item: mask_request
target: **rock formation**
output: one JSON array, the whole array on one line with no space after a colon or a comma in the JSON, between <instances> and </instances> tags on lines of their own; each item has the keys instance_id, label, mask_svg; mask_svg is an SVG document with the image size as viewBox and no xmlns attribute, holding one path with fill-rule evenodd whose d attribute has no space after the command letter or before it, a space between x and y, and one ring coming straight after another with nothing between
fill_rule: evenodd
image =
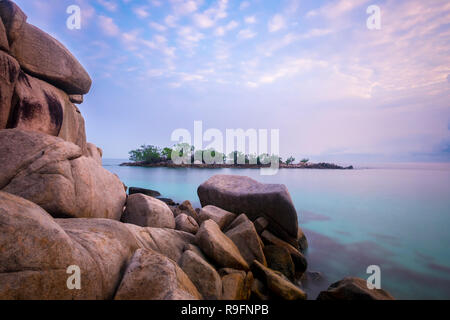
<instances>
[{"instance_id":1,"label":"rock formation","mask_svg":"<svg viewBox=\"0 0 450 320\"><path fill-rule=\"evenodd\" d=\"M306 293L294 283L307 269L306 257L298 250L306 251L307 239L298 226L297 214L286 186L262 184L249 178L233 176L214 176L199 187L198 192L203 207L196 210L188 200L177 206L171 199L163 199L157 191L131 188L128 198L123 184L118 177L101 167L102 150L86 141L85 124L80 111L73 103L81 103L91 87L91 79L81 65L62 44L41 30L27 23L27 17L13 1L0 0L0 299L164 299L265 300L271 298L293 300L306 299ZM359 280L344 280L320 295L322 299L362 298L381 299L390 297L383 292L367 292ZM70 272L78 270L81 284L72 286Z\"/></svg>"}]
</instances>

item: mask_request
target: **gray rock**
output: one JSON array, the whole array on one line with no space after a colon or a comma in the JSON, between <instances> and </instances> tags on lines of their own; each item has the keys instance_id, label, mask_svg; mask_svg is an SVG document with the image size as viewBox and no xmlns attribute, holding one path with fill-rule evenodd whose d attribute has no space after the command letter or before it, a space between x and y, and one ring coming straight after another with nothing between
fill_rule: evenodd
<instances>
[{"instance_id":1,"label":"gray rock","mask_svg":"<svg viewBox=\"0 0 450 320\"><path fill-rule=\"evenodd\" d=\"M293 281L295 277L295 266L293 261L289 252L286 248L270 245L269 246L265 246L264 251L265 256L267 260L267 265L270 269L281 272L283 274L289 279Z\"/></svg>"},{"instance_id":2,"label":"gray rock","mask_svg":"<svg viewBox=\"0 0 450 320\"><path fill-rule=\"evenodd\" d=\"M98 147L91 143L87 143L86 146L87 152L87 156L93 158L101 167L102 163L102 156L103 152L101 148ZM126 190L125 191L126 193Z\"/></svg>"},{"instance_id":3,"label":"gray rock","mask_svg":"<svg viewBox=\"0 0 450 320\"><path fill-rule=\"evenodd\" d=\"M69 98L72 103L78 104L82 104L84 100L84 96L82 95L69 95Z\"/></svg>"},{"instance_id":4,"label":"gray rock","mask_svg":"<svg viewBox=\"0 0 450 320\"><path fill-rule=\"evenodd\" d=\"M12 1L6 0L2 0L0 3L0 16L5 28L8 37L9 43L11 43L16 40L19 36L20 31L25 23L26 23L27 17L23 11Z\"/></svg>"},{"instance_id":5,"label":"gray rock","mask_svg":"<svg viewBox=\"0 0 450 320\"><path fill-rule=\"evenodd\" d=\"M260 217L254 221L255 228L256 230L259 235L263 233L262 232L266 230L269 225L269 222L264 217Z\"/></svg>"},{"instance_id":6,"label":"gray rock","mask_svg":"<svg viewBox=\"0 0 450 320\"><path fill-rule=\"evenodd\" d=\"M74 144L65 141L59 138L40 133L15 129L8 129L0 131L0 190L20 196L39 205L55 217L92 218L105 218L119 220L122 214L126 198L122 183L117 177L97 164L93 159L82 156L82 150Z\"/></svg>"},{"instance_id":7,"label":"gray rock","mask_svg":"<svg viewBox=\"0 0 450 320\"><path fill-rule=\"evenodd\" d=\"M25 22L17 32L17 35L14 40L10 45L11 54L17 59L23 69L28 73L46 81L65 91L67 94L85 94L89 92L92 81L86 71L72 54L58 41L40 29Z\"/></svg>"},{"instance_id":8,"label":"gray rock","mask_svg":"<svg viewBox=\"0 0 450 320\"><path fill-rule=\"evenodd\" d=\"M382 289L376 289L370 290L367 286L367 281L359 278L347 277L342 280L335 283L330 286L327 291L321 292L316 300L352 300L350 301L359 300L394 300L394 298L386 291Z\"/></svg>"},{"instance_id":9,"label":"gray rock","mask_svg":"<svg viewBox=\"0 0 450 320\"><path fill-rule=\"evenodd\" d=\"M138 249L135 253L125 272L124 276L115 296L115 300L199 300L203 298L189 278L177 264L172 260L162 255L147 249Z\"/></svg>"},{"instance_id":10,"label":"gray rock","mask_svg":"<svg viewBox=\"0 0 450 320\"><path fill-rule=\"evenodd\" d=\"M263 265L267 265L266 259L264 255L263 249L261 245L261 242L252 222L251 222L244 213L237 218L233 222L229 230L224 234L231 239L238 248L242 256L250 266L254 260L260 261Z\"/></svg>"},{"instance_id":11,"label":"gray rock","mask_svg":"<svg viewBox=\"0 0 450 320\"><path fill-rule=\"evenodd\" d=\"M248 270L249 266L245 260L241 255L238 248L236 246L225 234L223 234L218 225L212 220L206 220L201 226L196 236L196 240L197 244L205 254L208 257L216 264L221 267L228 267L241 270Z\"/></svg>"},{"instance_id":12,"label":"gray rock","mask_svg":"<svg viewBox=\"0 0 450 320\"><path fill-rule=\"evenodd\" d=\"M307 268L307 261L303 254L298 250L288 243L278 238L266 230L261 235L262 239L265 243L285 248L290 253L295 266L297 272L300 276Z\"/></svg>"},{"instance_id":13,"label":"gray rock","mask_svg":"<svg viewBox=\"0 0 450 320\"><path fill-rule=\"evenodd\" d=\"M199 228L198 224L194 218L183 213L182 213L175 218L176 229L182 231L188 232L189 233L196 234Z\"/></svg>"},{"instance_id":14,"label":"gray rock","mask_svg":"<svg viewBox=\"0 0 450 320\"><path fill-rule=\"evenodd\" d=\"M12 57L5 53L0 51L0 130L6 128L8 124L8 120L13 108L12 99L14 91L17 81L20 69L18 62Z\"/></svg>"},{"instance_id":15,"label":"gray rock","mask_svg":"<svg viewBox=\"0 0 450 320\"><path fill-rule=\"evenodd\" d=\"M78 108L69 101L68 97L64 92L49 84L43 81L28 75L20 71L14 93L17 99L17 102L9 119L8 128L17 128L30 131L40 132L55 136L58 136L67 141L78 145L82 149L83 154L87 154L86 149L86 137L84 120Z\"/></svg>"},{"instance_id":16,"label":"gray rock","mask_svg":"<svg viewBox=\"0 0 450 320\"><path fill-rule=\"evenodd\" d=\"M141 188L135 187L130 187L129 189L129 193L130 195L134 194L138 194L138 193L153 197L158 197L162 195L157 191L152 190L148 189Z\"/></svg>"},{"instance_id":17,"label":"gray rock","mask_svg":"<svg viewBox=\"0 0 450 320\"><path fill-rule=\"evenodd\" d=\"M219 300L222 295L222 281L219 275L215 269L199 255L192 251L188 250L184 252L180 262L180 266L194 284L205 300Z\"/></svg>"},{"instance_id":18,"label":"gray rock","mask_svg":"<svg viewBox=\"0 0 450 320\"><path fill-rule=\"evenodd\" d=\"M2 50L8 52L9 50L9 44L6 30L1 18L0 19L0 50ZM1 8L1 4L0 6Z\"/></svg>"},{"instance_id":19,"label":"gray rock","mask_svg":"<svg viewBox=\"0 0 450 320\"><path fill-rule=\"evenodd\" d=\"M133 253L138 247L133 235L120 223L116 221L103 219L73 219L55 220L46 212L34 203L8 193L0 192L0 246L1 250L0 259L0 300L59 299L69 300L76 299L111 299L120 281L122 272ZM79 266L81 273L81 282L82 290L69 290L66 285L69 276L67 272L68 267L73 265Z\"/></svg>"},{"instance_id":20,"label":"gray rock","mask_svg":"<svg viewBox=\"0 0 450 320\"><path fill-rule=\"evenodd\" d=\"M159 228L140 227L132 224L124 224L134 235L140 247L153 250L164 255L178 263L180 260L186 246L195 243L195 236L189 233L171 229Z\"/></svg>"},{"instance_id":21,"label":"gray rock","mask_svg":"<svg viewBox=\"0 0 450 320\"><path fill-rule=\"evenodd\" d=\"M200 199L202 207L213 205L232 212L244 212L252 221L262 216L268 220L270 230L289 243L296 243L298 231L298 220L296 211L287 188L283 185L267 184L260 183L250 178L242 176L224 175L217 175L212 177L201 185L198 189L198 195Z\"/></svg>"},{"instance_id":22,"label":"gray rock","mask_svg":"<svg viewBox=\"0 0 450 320\"><path fill-rule=\"evenodd\" d=\"M147 196L143 194L133 194L128 196L126 207L121 219L123 222L133 224L144 227L165 228L175 229L175 220L172 212L166 204L152 197Z\"/></svg>"},{"instance_id":23,"label":"gray rock","mask_svg":"<svg viewBox=\"0 0 450 320\"><path fill-rule=\"evenodd\" d=\"M302 290L287 280L282 277L272 270L264 266L257 261L252 264L252 271L255 277L259 279L266 285L270 295L285 300L306 300L307 296Z\"/></svg>"},{"instance_id":24,"label":"gray rock","mask_svg":"<svg viewBox=\"0 0 450 320\"><path fill-rule=\"evenodd\" d=\"M235 214L214 206L206 206L201 209L198 217L199 221L200 224L207 220L211 219L212 220L217 223L222 230L237 217L236 216Z\"/></svg>"}]
</instances>

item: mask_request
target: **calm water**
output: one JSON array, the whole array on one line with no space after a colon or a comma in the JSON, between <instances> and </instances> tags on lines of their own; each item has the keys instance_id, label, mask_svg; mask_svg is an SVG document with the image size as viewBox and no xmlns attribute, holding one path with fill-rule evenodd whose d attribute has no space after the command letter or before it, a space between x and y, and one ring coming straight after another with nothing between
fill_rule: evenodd
<instances>
[{"instance_id":1,"label":"calm water","mask_svg":"<svg viewBox=\"0 0 450 320\"><path fill-rule=\"evenodd\" d=\"M369 265L378 265L382 269L381 286L399 299L450 299L450 165L433 165L387 166L349 171L315 170L280 170L276 176L259 176L259 170L243 169L223 169L217 170L119 167L120 160L104 160L104 166L119 176L127 185L154 189L160 191L162 195L180 202L187 200L198 206L197 187L211 176L217 174L230 174L245 175L265 183L282 183L288 187L299 215L299 223L307 235L310 247L308 252L309 270L322 272L326 280L317 287L309 288L309 296L314 299L318 292L337 280L350 275L367 278L366 270Z\"/></svg>"}]
</instances>

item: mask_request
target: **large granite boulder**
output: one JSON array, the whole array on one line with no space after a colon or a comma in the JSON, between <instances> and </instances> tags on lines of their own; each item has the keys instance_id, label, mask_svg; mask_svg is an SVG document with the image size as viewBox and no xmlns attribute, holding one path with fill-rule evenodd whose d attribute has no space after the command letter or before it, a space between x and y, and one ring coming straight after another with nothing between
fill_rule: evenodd
<instances>
[{"instance_id":1,"label":"large granite boulder","mask_svg":"<svg viewBox=\"0 0 450 320\"><path fill-rule=\"evenodd\" d=\"M242 214L234 221L228 230L225 234L229 239L231 239L238 248L242 256L250 266L254 260L257 260L263 264L263 265L267 265L260 239L252 222L249 220L245 214Z\"/></svg>"},{"instance_id":2,"label":"large granite boulder","mask_svg":"<svg viewBox=\"0 0 450 320\"><path fill-rule=\"evenodd\" d=\"M17 61L12 57L4 52L0 51L0 130L6 128L7 126L12 107L12 99L17 80L19 75L20 67Z\"/></svg>"},{"instance_id":3,"label":"large granite boulder","mask_svg":"<svg viewBox=\"0 0 450 320\"><path fill-rule=\"evenodd\" d=\"M155 198L141 194L133 194L128 196L126 207L121 220L126 223L138 225L144 227L167 228L175 229L175 220L172 212L166 204Z\"/></svg>"},{"instance_id":4,"label":"large granite boulder","mask_svg":"<svg viewBox=\"0 0 450 320\"><path fill-rule=\"evenodd\" d=\"M58 41L40 29L25 22L16 32L17 35L10 45L11 54L18 60L21 66L27 73L44 80L52 84L70 94L85 94L89 92L92 81L86 71L74 56Z\"/></svg>"},{"instance_id":5,"label":"large granite boulder","mask_svg":"<svg viewBox=\"0 0 450 320\"><path fill-rule=\"evenodd\" d=\"M297 287L289 281L285 279L274 271L264 266L255 260L252 266L252 271L255 277L261 280L265 284L269 291L270 295L285 300L306 300L307 296L301 289Z\"/></svg>"},{"instance_id":6,"label":"large granite boulder","mask_svg":"<svg viewBox=\"0 0 450 320\"><path fill-rule=\"evenodd\" d=\"M249 266L245 260L241 255L238 248L236 246L220 229L218 225L212 220L206 220L201 226L196 235L196 240L197 244L206 255L209 258L220 267L227 267L242 270L248 270Z\"/></svg>"},{"instance_id":7,"label":"large granite boulder","mask_svg":"<svg viewBox=\"0 0 450 320\"><path fill-rule=\"evenodd\" d=\"M132 232L135 237L137 242L141 248L151 249L164 255L178 263L182 256L186 246L194 244L196 240L194 235L184 232L176 230L163 228L151 228L147 227L145 228L130 224L125 224L128 229Z\"/></svg>"},{"instance_id":8,"label":"large granite boulder","mask_svg":"<svg viewBox=\"0 0 450 320\"><path fill-rule=\"evenodd\" d=\"M138 249L135 253L125 272L124 276L115 296L115 300L198 300L203 298L186 274L174 261L162 255L147 249Z\"/></svg>"},{"instance_id":9,"label":"large granite boulder","mask_svg":"<svg viewBox=\"0 0 450 320\"><path fill-rule=\"evenodd\" d=\"M184 252L179 265L188 276L202 295L205 300L220 300L222 293L222 282L220 277L216 270L198 254L190 250Z\"/></svg>"},{"instance_id":10,"label":"large granite boulder","mask_svg":"<svg viewBox=\"0 0 450 320\"><path fill-rule=\"evenodd\" d=\"M17 128L32 131L40 132L55 136L59 136L65 140L78 145L82 149L83 154L87 154L86 145L86 137L84 120L80 112L76 106L71 103L66 93L43 81L28 75L20 71L15 89L16 104L12 108L11 113L9 117L8 128Z\"/></svg>"},{"instance_id":11,"label":"large granite boulder","mask_svg":"<svg viewBox=\"0 0 450 320\"><path fill-rule=\"evenodd\" d=\"M55 220L41 208L32 202L5 192L0 192L0 299L112 299L121 278L121 270L125 268L128 261L137 247L134 237L121 223L112 220L96 219L73 219ZM67 273L68 267L74 265L79 266L81 273L81 290L70 290L66 284L70 274Z\"/></svg>"},{"instance_id":12,"label":"large granite boulder","mask_svg":"<svg viewBox=\"0 0 450 320\"><path fill-rule=\"evenodd\" d=\"M347 277L342 280L335 283L330 286L327 291L321 292L316 300L395 300L389 293L382 289L372 289L372 290L367 287L367 281L359 278L351 277Z\"/></svg>"},{"instance_id":13,"label":"large granite boulder","mask_svg":"<svg viewBox=\"0 0 450 320\"><path fill-rule=\"evenodd\" d=\"M80 148L74 144L65 141L59 138L40 133L15 129L0 130L0 190L20 196L39 205L54 217L95 218L106 218L119 220L122 214L126 196L123 186L118 177L101 167L92 159L83 156Z\"/></svg>"},{"instance_id":14,"label":"large granite boulder","mask_svg":"<svg viewBox=\"0 0 450 320\"><path fill-rule=\"evenodd\" d=\"M262 184L248 177L231 175L215 175L198 187L198 194L202 206L213 205L232 212L241 213L245 213L252 221L262 216L268 220L269 224L268 228L280 237L290 243L296 243L298 232L298 222L297 213L287 189L284 185L272 184Z\"/></svg>"},{"instance_id":15,"label":"large granite boulder","mask_svg":"<svg viewBox=\"0 0 450 320\"><path fill-rule=\"evenodd\" d=\"M12 1L8 0L2 0L0 3L0 16L6 30L7 36L10 44L11 43L16 40L19 36L20 31L25 23L26 23L27 17L23 11Z\"/></svg>"}]
</instances>

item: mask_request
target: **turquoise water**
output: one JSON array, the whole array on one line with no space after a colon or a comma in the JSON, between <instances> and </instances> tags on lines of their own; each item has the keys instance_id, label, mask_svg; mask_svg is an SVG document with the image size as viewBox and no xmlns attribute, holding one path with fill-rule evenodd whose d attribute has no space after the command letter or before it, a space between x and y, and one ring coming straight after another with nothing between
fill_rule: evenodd
<instances>
[{"instance_id":1,"label":"turquoise water","mask_svg":"<svg viewBox=\"0 0 450 320\"><path fill-rule=\"evenodd\" d=\"M399 299L450 299L450 165L401 166L360 169L349 171L317 170L280 170L276 176L260 176L259 170L245 169L185 169L120 167L121 160L104 160L104 167L117 174L127 185L155 189L164 196L179 202L189 200L198 207L197 187L211 176L217 174L230 174L245 175L265 183L282 183L288 187L299 215L300 226L305 230L310 246L308 253L309 270L320 271L326 279L320 286L309 289L309 295L313 298L330 284L348 275L367 278L366 270L369 265L378 265L381 269L381 286Z\"/></svg>"}]
</instances>

